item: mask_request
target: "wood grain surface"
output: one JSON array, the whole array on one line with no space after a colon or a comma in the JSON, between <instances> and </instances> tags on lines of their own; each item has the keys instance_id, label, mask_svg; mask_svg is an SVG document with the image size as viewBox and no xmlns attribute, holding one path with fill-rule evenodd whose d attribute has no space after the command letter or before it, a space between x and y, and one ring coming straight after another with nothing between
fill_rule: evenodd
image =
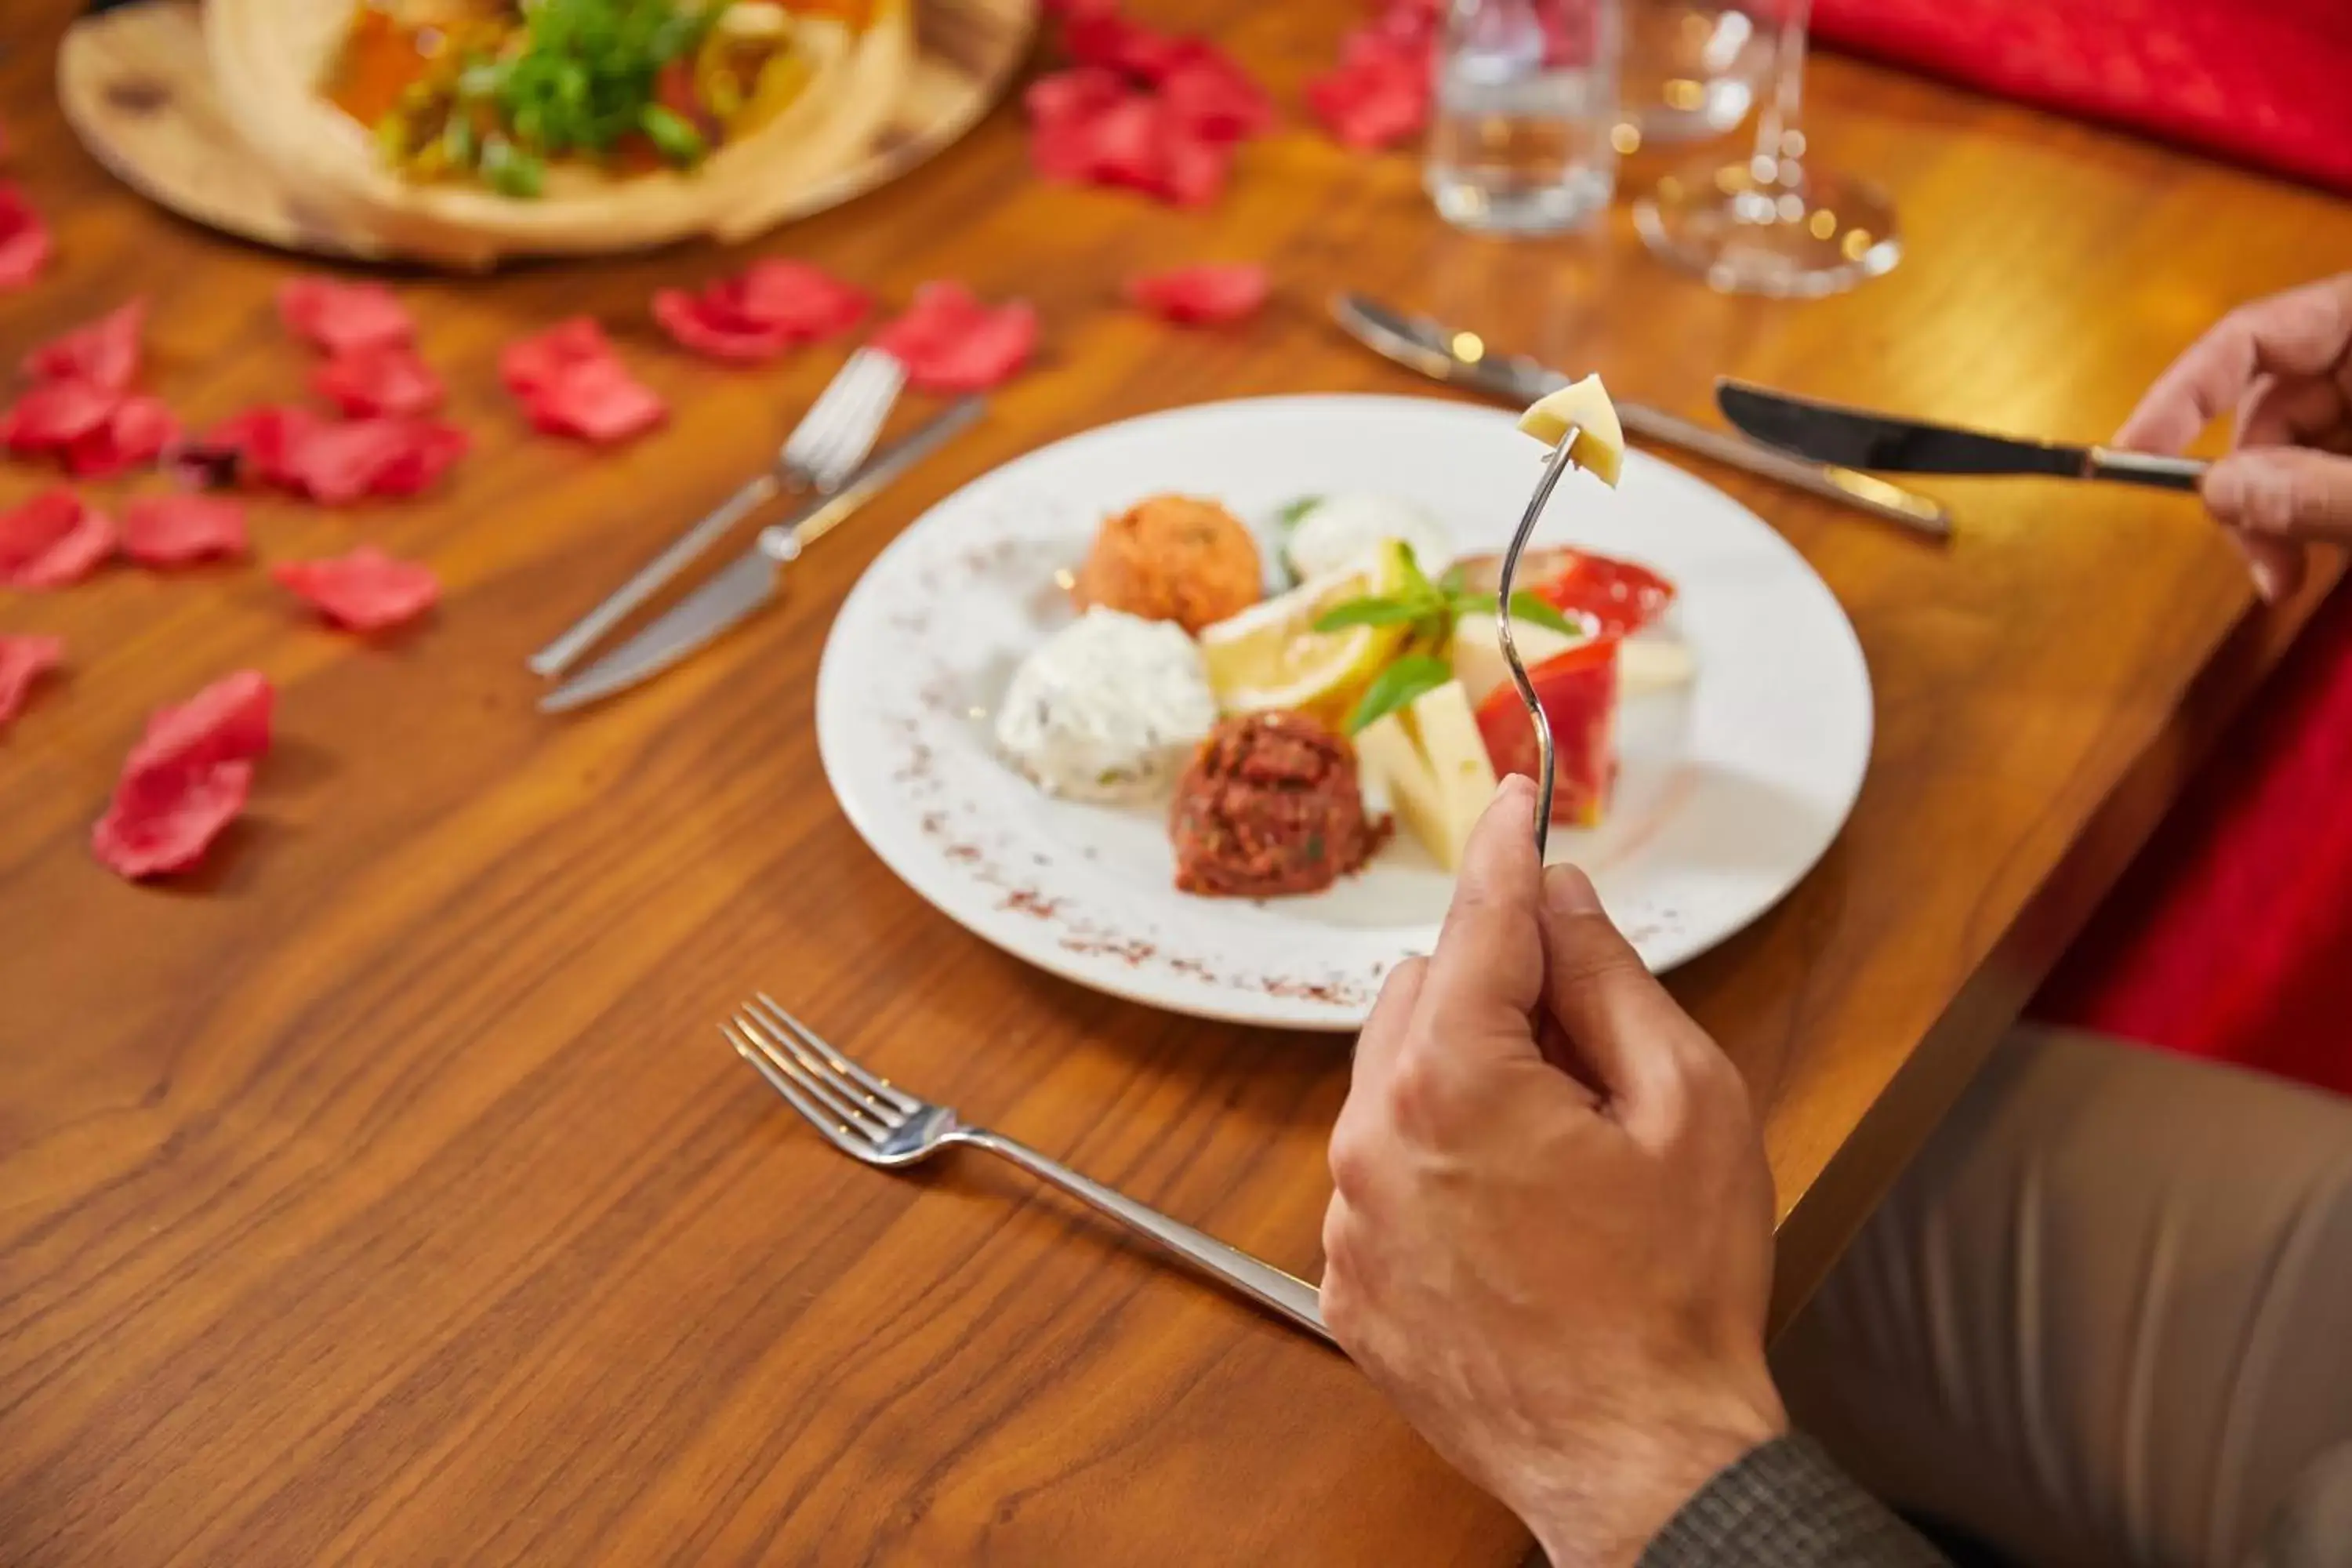
<instances>
[{"instance_id":1,"label":"wood grain surface","mask_svg":"<svg viewBox=\"0 0 2352 1568\"><path fill-rule=\"evenodd\" d=\"M1722 300L1649 261L1619 211L1599 239L1510 246L1452 234L1429 213L1411 159L1353 157L1302 128L1247 148L1226 199L1202 214L1035 182L1012 111L904 179L778 240L895 298L937 276L1039 302L1045 351L983 425L811 554L774 613L644 691L562 722L541 718L521 658L765 458L842 352L730 374L663 349L644 318L649 291L740 264L715 252L403 286L478 448L434 498L344 514L257 502L265 561L372 541L432 563L451 591L431 623L381 648L314 628L252 566L159 576L122 569L62 595L0 598L0 629L63 633L73 665L0 741L0 1560L11 1564L1513 1563L1526 1536L1431 1455L1337 1356L1173 1270L1010 1170L974 1157L893 1179L826 1149L723 1046L714 1022L761 986L899 1079L1179 1216L1311 1278L1346 1045L1159 1016L1037 974L953 929L881 870L827 798L809 724L814 665L833 610L885 540L951 488L1038 443L1122 416L1233 394L1417 386L1323 324L1324 296L1356 286L1702 417L1714 374L2054 436L2102 437L2169 355L2234 302L2319 272L2352 252L2352 211L2304 190L1832 57L1811 68L1818 144L1876 173L1902 199L1910 250L1891 278L1818 304ZM1762 1103L1784 1216L1780 1313L1809 1290L2308 608L2254 616L2237 561L2187 500L2039 482L1949 483L1959 536L1945 550L1760 482L1699 468L1786 531L1851 611L1878 689L1873 771L1844 837L1785 906L1671 983L1738 1058ZM43 103L67 5L37 0L0 22L15 173L59 233L53 275L0 303L0 360L140 290L154 301L150 382L195 423L299 391L307 363L276 326L270 294L291 265L165 217L111 182ZM248 664L281 684L279 735L247 819L196 878L128 887L89 859L86 832L147 711ZM667 430L611 456L531 436L494 383L501 342L578 310L596 310L676 414ZM1118 280L1159 263L1263 258L1280 294L1244 329L1181 334L1119 305ZM1293 102L1354 13L1223 0L1190 7ZM6 468L0 504L49 481Z\"/></svg>"},{"instance_id":2,"label":"wood grain surface","mask_svg":"<svg viewBox=\"0 0 2352 1568\"><path fill-rule=\"evenodd\" d=\"M248 146L224 110L209 72L195 0L141 0L85 17L69 28L58 54L56 89L61 110L91 155L134 188L180 216L238 237L292 250L346 258L371 258L399 254L401 249L346 214L310 201ZM779 223L830 208L896 178L960 138L993 104L1027 52L1037 16L1037 0L914 0L915 55L888 113L845 154L819 154L762 219Z\"/></svg>"}]
</instances>

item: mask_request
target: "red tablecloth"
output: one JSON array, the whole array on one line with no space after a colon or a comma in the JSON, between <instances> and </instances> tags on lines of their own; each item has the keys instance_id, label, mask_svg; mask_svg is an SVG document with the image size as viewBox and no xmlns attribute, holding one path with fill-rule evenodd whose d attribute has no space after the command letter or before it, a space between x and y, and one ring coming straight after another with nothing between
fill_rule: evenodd
<instances>
[{"instance_id":1,"label":"red tablecloth","mask_svg":"<svg viewBox=\"0 0 2352 1568\"><path fill-rule=\"evenodd\" d=\"M2008 97L2123 126L2336 189L2352 192L2352 0L1815 0L1813 32L1822 41Z\"/></svg>"},{"instance_id":2,"label":"red tablecloth","mask_svg":"<svg viewBox=\"0 0 2352 1568\"><path fill-rule=\"evenodd\" d=\"M2334 593L2130 869L2032 1009L2036 1015L2192 1054L2236 1062L2352 1094L2352 585Z\"/></svg>"}]
</instances>

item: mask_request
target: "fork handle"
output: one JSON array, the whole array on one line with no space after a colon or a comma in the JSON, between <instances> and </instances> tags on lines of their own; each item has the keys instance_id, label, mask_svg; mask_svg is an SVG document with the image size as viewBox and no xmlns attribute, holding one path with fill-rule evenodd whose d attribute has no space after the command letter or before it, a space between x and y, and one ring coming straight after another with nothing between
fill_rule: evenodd
<instances>
[{"instance_id":1,"label":"fork handle","mask_svg":"<svg viewBox=\"0 0 2352 1568\"><path fill-rule=\"evenodd\" d=\"M966 1131L961 1140L999 1154L1144 1236L1328 1343L1335 1343L1324 1324L1316 1287L1096 1182L1014 1141L985 1130Z\"/></svg>"}]
</instances>

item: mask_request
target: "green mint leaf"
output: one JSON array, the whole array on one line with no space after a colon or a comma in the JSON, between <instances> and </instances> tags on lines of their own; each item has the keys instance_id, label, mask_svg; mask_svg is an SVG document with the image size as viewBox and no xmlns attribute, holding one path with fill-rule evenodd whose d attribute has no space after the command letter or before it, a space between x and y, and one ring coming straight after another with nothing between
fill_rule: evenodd
<instances>
[{"instance_id":1,"label":"green mint leaf","mask_svg":"<svg viewBox=\"0 0 2352 1568\"><path fill-rule=\"evenodd\" d=\"M1353 627L1409 625L1425 617L1427 607L1407 598L1367 597L1347 600L1323 611L1311 625L1317 633L1332 633Z\"/></svg>"},{"instance_id":2,"label":"green mint leaf","mask_svg":"<svg viewBox=\"0 0 2352 1568\"><path fill-rule=\"evenodd\" d=\"M1447 660L1426 655L1414 655L1392 662L1370 684L1347 722L1346 728L1351 735L1454 678Z\"/></svg>"},{"instance_id":3,"label":"green mint leaf","mask_svg":"<svg viewBox=\"0 0 2352 1568\"><path fill-rule=\"evenodd\" d=\"M1278 525L1286 530L1294 528L1317 508L1321 505L1324 498L1318 494L1297 498L1284 504L1276 513Z\"/></svg>"},{"instance_id":4,"label":"green mint leaf","mask_svg":"<svg viewBox=\"0 0 2352 1568\"><path fill-rule=\"evenodd\" d=\"M1587 635L1585 626L1532 592L1524 590L1514 594L1511 607L1514 619L1528 621L1567 636L1581 637Z\"/></svg>"},{"instance_id":5,"label":"green mint leaf","mask_svg":"<svg viewBox=\"0 0 2352 1568\"><path fill-rule=\"evenodd\" d=\"M1461 595L1466 588L1466 574L1465 567L1458 563L1448 568L1439 580L1437 585L1441 593L1450 597Z\"/></svg>"}]
</instances>

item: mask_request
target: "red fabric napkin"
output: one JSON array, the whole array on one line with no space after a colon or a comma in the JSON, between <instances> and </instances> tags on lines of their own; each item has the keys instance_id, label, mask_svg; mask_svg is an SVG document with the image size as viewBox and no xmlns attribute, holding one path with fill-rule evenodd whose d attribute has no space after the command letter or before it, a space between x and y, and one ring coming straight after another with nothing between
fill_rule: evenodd
<instances>
[{"instance_id":1,"label":"red fabric napkin","mask_svg":"<svg viewBox=\"0 0 2352 1568\"><path fill-rule=\"evenodd\" d=\"M2352 192L2352 5L2346 0L1816 0L1813 30L1819 40L2004 96L2122 126L2343 191Z\"/></svg>"},{"instance_id":2,"label":"red fabric napkin","mask_svg":"<svg viewBox=\"0 0 2352 1568\"><path fill-rule=\"evenodd\" d=\"M2352 1095L2352 583L2334 593L2171 811L2030 1010L2037 1017L2246 1066Z\"/></svg>"}]
</instances>

